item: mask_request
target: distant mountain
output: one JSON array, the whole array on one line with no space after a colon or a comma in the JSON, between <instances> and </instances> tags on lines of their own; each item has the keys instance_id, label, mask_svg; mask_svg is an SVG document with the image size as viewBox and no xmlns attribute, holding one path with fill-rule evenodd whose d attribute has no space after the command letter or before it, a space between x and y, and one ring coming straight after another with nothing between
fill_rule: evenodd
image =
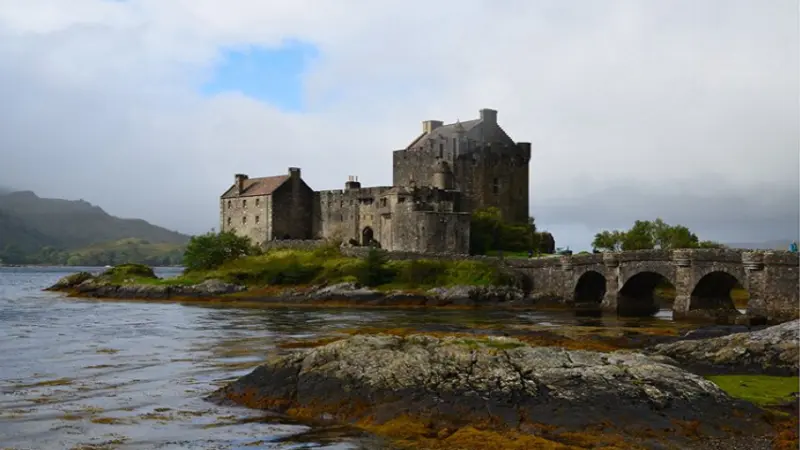
<instances>
[{"instance_id":1,"label":"distant mountain","mask_svg":"<svg viewBox=\"0 0 800 450\"><path fill-rule=\"evenodd\" d=\"M140 219L123 219L108 214L101 208L82 200L72 201L68 200L41 198L31 191L19 191L0 195L0 254L5 253L5 259L19 259L20 255L30 255L45 247L67 251L74 250L126 239L137 239L142 244L181 246L188 242L189 236L154 225Z\"/></svg>"},{"instance_id":2,"label":"distant mountain","mask_svg":"<svg viewBox=\"0 0 800 450\"><path fill-rule=\"evenodd\" d=\"M778 240L773 240L756 243L730 243L725 245L731 248L737 249L760 250L787 250L790 244L794 240L790 239L782 239ZM799 242L795 238L794 242Z\"/></svg>"}]
</instances>

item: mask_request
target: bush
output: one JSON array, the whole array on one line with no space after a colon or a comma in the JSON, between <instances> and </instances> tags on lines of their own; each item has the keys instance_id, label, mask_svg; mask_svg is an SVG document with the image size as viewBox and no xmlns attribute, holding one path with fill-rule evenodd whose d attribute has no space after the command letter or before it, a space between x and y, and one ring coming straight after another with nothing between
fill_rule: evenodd
<instances>
[{"instance_id":1,"label":"bush","mask_svg":"<svg viewBox=\"0 0 800 450\"><path fill-rule=\"evenodd\" d=\"M367 286L376 286L387 283L392 282L392 274L387 265L387 258L384 252L373 247L369 251L364 260L364 266L359 278L359 282Z\"/></svg>"},{"instance_id":2,"label":"bush","mask_svg":"<svg viewBox=\"0 0 800 450\"><path fill-rule=\"evenodd\" d=\"M131 278L135 277L140 278L157 278L152 268L149 266L141 264L123 264L111 268L102 273L103 276L111 278Z\"/></svg>"},{"instance_id":3,"label":"bush","mask_svg":"<svg viewBox=\"0 0 800 450\"><path fill-rule=\"evenodd\" d=\"M252 244L248 237L239 236L232 232L221 232L217 234L212 232L201 235L194 236L190 239L183 257L183 263L186 271L205 270L210 270L218 268L227 262L232 261L243 256L260 254L260 250Z\"/></svg>"}]
</instances>

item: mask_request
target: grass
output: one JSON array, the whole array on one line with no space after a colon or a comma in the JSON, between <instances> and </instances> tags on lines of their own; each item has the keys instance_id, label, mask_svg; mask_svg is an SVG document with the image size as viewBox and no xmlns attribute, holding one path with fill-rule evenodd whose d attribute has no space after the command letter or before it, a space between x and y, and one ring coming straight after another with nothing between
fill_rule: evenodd
<instances>
[{"instance_id":1,"label":"grass","mask_svg":"<svg viewBox=\"0 0 800 450\"><path fill-rule=\"evenodd\" d=\"M792 394L800 391L800 378L796 376L792 377L785 377L761 375L722 375L706 377L731 396L763 406L777 405L792 401Z\"/></svg>"},{"instance_id":2,"label":"grass","mask_svg":"<svg viewBox=\"0 0 800 450\"><path fill-rule=\"evenodd\" d=\"M230 261L213 270L187 272L177 277L160 279L139 274L118 275L112 278L126 284L191 285L210 279L219 279L226 282L240 284L253 288L269 286L300 286L326 283L355 282L383 289L412 289L423 290L433 287L463 285L486 285L511 284L515 282L514 276L489 262L454 260L408 260L388 261L381 255L363 258L345 256L336 248L322 248L314 250L274 250L262 255L245 257Z\"/></svg>"}]
</instances>

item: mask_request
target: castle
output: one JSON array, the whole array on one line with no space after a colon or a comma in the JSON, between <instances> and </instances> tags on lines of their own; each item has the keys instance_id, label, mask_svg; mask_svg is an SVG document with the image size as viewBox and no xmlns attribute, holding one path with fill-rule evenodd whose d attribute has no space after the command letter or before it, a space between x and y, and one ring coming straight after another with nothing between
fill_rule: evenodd
<instances>
[{"instance_id":1,"label":"castle","mask_svg":"<svg viewBox=\"0 0 800 450\"><path fill-rule=\"evenodd\" d=\"M258 245L274 239L311 239L336 238L365 245L374 245L393 251L449 253L469 254L471 211L491 206L497 207L506 221L526 222L529 215L529 164L532 146L527 142L514 142L497 123L497 110L481 109L479 119L445 125L442 121L430 120L422 122L422 132L404 149L393 151L393 186L362 187L356 177L350 176L343 190L314 191L303 179L299 168L289 168L286 175L252 178L244 174L237 174L233 185L222 194L220 201L220 230L247 236Z\"/></svg>"}]
</instances>

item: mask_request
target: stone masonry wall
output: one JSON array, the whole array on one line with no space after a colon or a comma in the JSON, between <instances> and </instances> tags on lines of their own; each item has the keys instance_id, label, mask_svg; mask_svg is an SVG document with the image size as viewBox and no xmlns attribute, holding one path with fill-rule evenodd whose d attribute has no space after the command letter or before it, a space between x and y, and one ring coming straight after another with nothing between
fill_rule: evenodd
<instances>
[{"instance_id":1,"label":"stone masonry wall","mask_svg":"<svg viewBox=\"0 0 800 450\"><path fill-rule=\"evenodd\" d=\"M249 237L253 243L260 244L270 239L271 211L271 196L248 196L248 197L225 199L220 199L220 209L221 213L220 224L220 230L224 232L231 231L239 235Z\"/></svg>"}]
</instances>

